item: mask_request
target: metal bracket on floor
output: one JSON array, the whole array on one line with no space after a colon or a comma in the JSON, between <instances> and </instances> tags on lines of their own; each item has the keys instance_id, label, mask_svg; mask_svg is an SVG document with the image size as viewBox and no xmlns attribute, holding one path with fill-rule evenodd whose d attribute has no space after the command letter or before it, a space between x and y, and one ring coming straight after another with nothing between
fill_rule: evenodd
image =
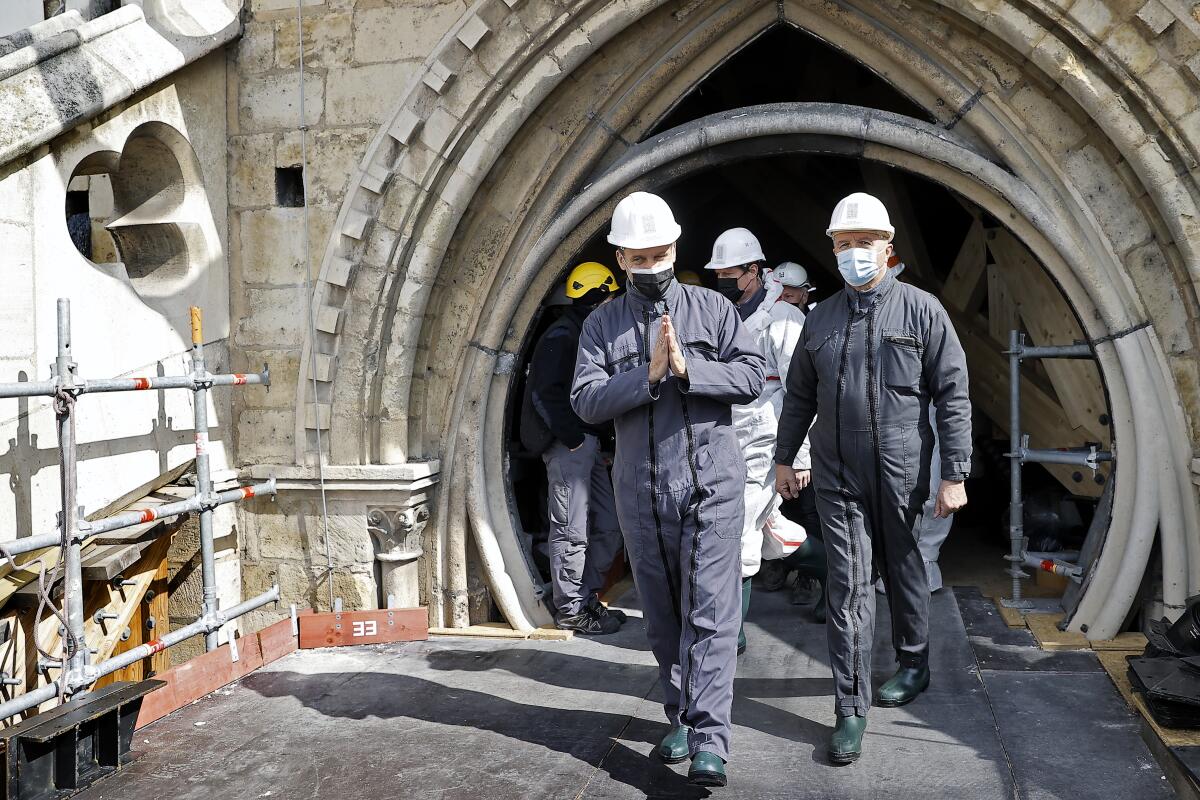
<instances>
[{"instance_id":1,"label":"metal bracket on floor","mask_svg":"<svg viewBox=\"0 0 1200 800\"><path fill-rule=\"evenodd\" d=\"M4 800L56 800L73 795L100 779L121 769L126 764L138 715L144 696L165 685L164 681L147 680L136 683L118 682L82 696L0 732L0 740L4 745L5 774L0 798Z\"/></svg>"}]
</instances>

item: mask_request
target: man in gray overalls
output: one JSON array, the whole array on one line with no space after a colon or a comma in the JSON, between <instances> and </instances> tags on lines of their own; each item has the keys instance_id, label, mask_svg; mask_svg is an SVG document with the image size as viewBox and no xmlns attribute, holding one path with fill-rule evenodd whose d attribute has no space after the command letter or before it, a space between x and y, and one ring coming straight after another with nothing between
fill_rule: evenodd
<instances>
[{"instance_id":1,"label":"man in gray overalls","mask_svg":"<svg viewBox=\"0 0 1200 800\"><path fill-rule=\"evenodd\" d=\"M934 403L941 450L941 480L935 503L935 514L941 518L965 506L972 445L966 358L946 312L934 296L897 280L887 265L894 231L882 202L859 192L839 202L828 230L846 289L819 303L809 314L789 373L775 456L777 487L786 498L799 494L791 464L806 434L809 438L818 509L827 548L828 639L835 682L837 725L830 739L829 756L837 764L858 759L871 701L871 660L875 609L874 572L885 582L891 614L893 644L901 668L880 689L879 706L894 707L913 701L928 685L928 582L915 530L927 497L934 438L927 411Z\"/></svg>"},{"instance_id":2,"label":"man in gray overalls","mask_svg":"<svg viewBox=\"0 0 1200 800\"><path fill-rule=\"evenodd\" d=\"M723 786L730 749L731 713L741 599L740 556L746 470L731 423L731 406L751 402L761 393L765 380L765 360L731 302L711 290L677 283L673 270L680 229L665 201L642 191L624 198L615 209L608 241L618 247L617 260L629 277L630 291L595 310L583 324L571 402L585 424L615 421L616 451L613 474L617 510L665 697L665 711L672 727L656 751L665 762L676 763L692 757L689 779L698 785Z\"/></svg>"}]
</instances>

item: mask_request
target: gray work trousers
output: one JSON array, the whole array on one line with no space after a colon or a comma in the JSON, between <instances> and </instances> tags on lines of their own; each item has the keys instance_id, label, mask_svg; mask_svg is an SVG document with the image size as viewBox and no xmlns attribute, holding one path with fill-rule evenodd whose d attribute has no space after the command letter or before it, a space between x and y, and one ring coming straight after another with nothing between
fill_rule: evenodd
<instances>
[{"instance_id":1,"label":"gray work trousers","mask_svg":"<svg viewBox=\"0 0 1200 800\"><path fill-rule=\"evenodd\" d=\"M827 556L827 633L835 685L835 711L838 716L866 715L872 700L872 647L875 619L875 594L873 585L876 577L882 579L887 591L891 619L893 648L902 667L918 667L927 665L929 590L924 560L918 543L916 530L922 497L915 502L900 502L898 486L890 486L885 474L883 497L877 497L870 477L845 490L818 488L817 501ZM860 464L870 464L867 452Z\"/></svg>"},{"instance_id":2,"label":"gray work trousers","mask_svg":"<svg viewBox=\"0 0 1200 800\"><path fill-rule=\"evenodd\" d=\"M651 492L648 486L639 485L618 493L618 512L631 560L634 579L642 603L648 638L660 670L660 682L664 695L664 711L671 724L689 727L689 753L710 752L727 761L730 753L731 721L738 631L741 619L741 539L744 511L740 489L717 492L707 489Z\"/></svg>"},{"instance_id":3,"label":"gray work trousers","mask_svg":"<svg viewBox=\"0 0 1200 800\"><path fill-rule=\"evenodd\" d=\"M616 516L613 488L608 471L601 458L598 438L588 434L583 444L573 451L557 441L542 455L547 471L548 489L549 543L553 600L556 609L561 616L574 616L600 590L621 544L621 532Z\"/></svg>"}]
</instances>

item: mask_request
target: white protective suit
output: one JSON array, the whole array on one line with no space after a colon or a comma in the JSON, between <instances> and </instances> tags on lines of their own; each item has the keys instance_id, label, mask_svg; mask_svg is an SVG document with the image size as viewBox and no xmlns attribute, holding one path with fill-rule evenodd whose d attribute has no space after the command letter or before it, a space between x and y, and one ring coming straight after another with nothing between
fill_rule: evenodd
<instances>
[{"instance_id":1,"label":"white protective suit","mask_svg":"<svg viewBox=\"0 0 1200 800\"><path fill-rule=\"evenodd\" d=\"M742 578L749 578L758 572L763 558L776 559L791 554L806 538L805 528L783 516L780 510L782 500L775 488L774 456L779 416L782 408L788 369L806 317L797 308L779 299L783 286L768 272L763 276L766 295L758 309L745 320L744 325L755 338L767 361L767 380L761 396L749 404L732 406L732 416L739 443L747 463L744 527L742 537ZM796 469L811 469L807 439L793 462Z\"/></svg>"}]
</instances>

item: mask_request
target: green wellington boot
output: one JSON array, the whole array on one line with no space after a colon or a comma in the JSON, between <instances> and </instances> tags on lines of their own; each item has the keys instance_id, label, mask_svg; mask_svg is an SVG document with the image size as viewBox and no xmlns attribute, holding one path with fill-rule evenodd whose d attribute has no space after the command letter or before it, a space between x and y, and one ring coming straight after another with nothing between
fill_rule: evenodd
<instances>
[{"instance_id":1,"label":"green wellington boot","mask_svg":"<svg viewBox=\"0 0 1200 800\"><path fill-rule=\"evenodd\" d=\"M848 764L857 760L862 753L862 739L865 732L867 720L865 716L839 716L835 729L829 740L828 755L833 764Z\"/></svg>"},{"instance_id":2,"label":"green wellington boot","mask_svg":"<svg viewBox=\"0 0 1200 800\"><path fill-rule=\"evenodd\" d=\"M720 757L708 752L698 752L693 758L688 774L689 782L694 785L713 787L723 787L727 785L727 779L724 762Z\"/></svg>"},{"instance_id":3,"label":"green wellington boot","mask_svg":"<svg viewBox=\"0 0 1200 800\"><path fill-rule=\"evenodd\" d=\"M737 654L740 655L745 652L747 645L747 641L744 629L744 623L749 610L752 587L752 578L743 578L742 583L741 608L741 614L742 624L739 630L737 649Z\"/></svg>"},{"instance_id":4,"label":"green wellington boot","mask_svg":"<svg viewBox=\"0 0 1200 800\"><path fill-rule=\"evenodd\" d=\"M881 707L897 707L905 705L913 700L930 685L930 673L928 666L916 667L902 667L881 687L877 704Z\"/></svg>"},{"instance_id":5,"label":"green wellington boot","mask_svg":"<svg viewBox=\"0 0 1200 800\"><path fill-rule=\"evenodd\" d=\"M790 567L797 569L801 575L814 578L820 583L821 591L813 608L813 618L819 624L826 622L825 584L827 572L827 566L825 549L822 541L810 535L799 547L785 558L784 562Z\"/></svg>"},{"instance_id":6,"label":"green wellington boot","mask_svg":"<svg viewBox=\"0 0 1200 800\"><path fill-rule=\"evenodd\" d=\"M668 764L676 764L685 761L689 755L689 750L686 726L673 726L661 741L655 752L660 760Z\"/></svg>"}]
</instances>

